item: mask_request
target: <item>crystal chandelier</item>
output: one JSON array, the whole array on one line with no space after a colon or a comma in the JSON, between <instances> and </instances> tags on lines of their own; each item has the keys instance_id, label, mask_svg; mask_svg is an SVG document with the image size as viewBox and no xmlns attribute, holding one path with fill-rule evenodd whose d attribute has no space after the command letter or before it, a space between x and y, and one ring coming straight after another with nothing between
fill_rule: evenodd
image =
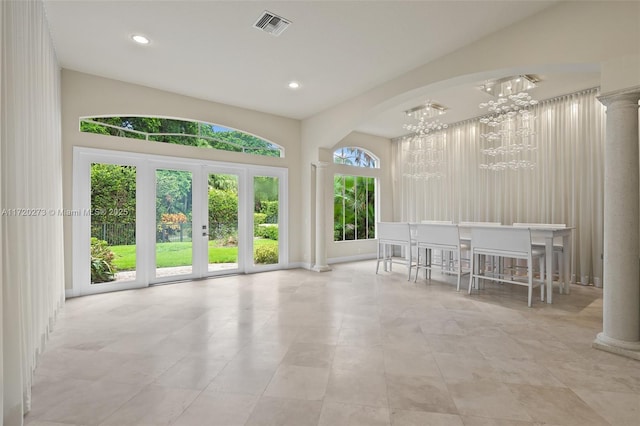
<instances>
[{"instance_id":1,"label":"crystal chandelier","mask_svg":"<svg viewBox=\"0 0 640 426\"><path fill-rule=\"evenodd\" d=\"M531 169L535 168L535 163L532 159L532 153L537 149L533 140L535 133L534 128L535 116L530 108L539 103L529 95L528 90L535 88L538 79L530 75L519 75L485 83L480 89L498 99L479 104L481 109L485 109L489 113L480 119L481 123L489 127L489 131L480 134L482 147L480 152L486 156L486 162L480 164L480 168L494 171L509 170Z\"/></svg>"},{"instance_id":2,"label":"crystal chandelier","mask_svg":"<svg viewBox=\"0 0 640 426\"><path fill-rule=\"evenodd\" d=\"M406 150L407 166L404 176L416 179L424 179L439 178L443 176L444 152L446 136L442 130L447 129L448 125L435 118L445 113L448 108L428 100L425 104L405 111L406 115L419 121L414 124L406 124L402 126L413 134L402 139L409 144Z\"/></svg>"},{"instance_id":3,"label":"crystal chandelier","mask_svg":"<svg viewBox=\"0 0 640 426\"><path fill-rule=\"evenodd\" d=\"M430 101L426 101L423 105L420 105L405 111L405 114L410 117L416 119L427 118L433 118L446 113L447 108L444 106L434 102Z\"/></svg>"}]
</instances>

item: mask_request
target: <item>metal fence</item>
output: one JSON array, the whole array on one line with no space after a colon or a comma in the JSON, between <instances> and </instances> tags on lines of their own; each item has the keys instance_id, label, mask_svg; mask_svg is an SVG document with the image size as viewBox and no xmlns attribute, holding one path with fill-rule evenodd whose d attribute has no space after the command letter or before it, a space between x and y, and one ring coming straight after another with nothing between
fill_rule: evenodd
<instances>
[{"instance_id":1,"label":"metal fence","mask_svg":"<svg viewBox=\"0 0 640 426\"><path fill-rule=\"evenodd\" d=\"M135 223L91 223L91 236L107 242L109 246L118 245L136 245L136 227Z\"/></svg>"},{"instance_id":2,"label":"metal fence","mask_svg":"<svg viewBox=\"0 0 640 426\"><path fill-rule=\"evenodd\" d=\"M188 222L173 224L162 223L157 226L156 233L156 242L192 242L192 223Z\"/></svg>"},{"instance_id":3,"label":"metal fence","mask_svg":"<svg viewBox=\"0 0 640 426\"><path fill-rule=\"evenodd\" d=\"M106 241L108 245L112 246L117 245L136 245L136 223L91 223L91 236ZM188 242L192 241L192 223L188 222L187 223L171 224L162 223L157 226L156 231L156 242ZM237 235L237 223L230 224L220 223L211 223L209 231L209 240L229 238Z\"/></svg>"}]
</instances>

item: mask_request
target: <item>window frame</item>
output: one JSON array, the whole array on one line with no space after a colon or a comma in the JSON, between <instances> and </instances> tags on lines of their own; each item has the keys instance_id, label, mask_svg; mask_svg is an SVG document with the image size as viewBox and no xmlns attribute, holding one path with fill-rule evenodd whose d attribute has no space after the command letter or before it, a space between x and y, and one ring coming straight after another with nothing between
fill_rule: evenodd
<instances>
[{"instance_id":1,"label":"window frame","mask_svg":"<svg viewBox=\"0 0 640 426\"><path fill-rule=\"evenodd\" d=\"M162 116L151 116L135 114L119 114L115 115L106 115L84 116L80 117L78 123L78 131L82 133L94 134L111 137L116 137L156 143L172 143L160 140L155 140L152 138L161 136L174 137L190 137L204 139L210 141L216 141L242 150L238 151L217 148L210 146L207 147L195 145L175 144L181 146L185 146L206 149L210 149L228 152L234 152L243 154L256 155L260 157L285 158L285 148L281 145L257 135L238 129L219 124L190 119ZM263 155L253 152L254 147L247 147L233 142L222 140L218 140L207 135L196 135L177 133L153 133L127 128L98 121L95 119L108 118L120 118L142 118L172 120L198 124L198 126L203 125L223 128L231 132L238 132L258 139L272 146L274 148L254 148L257 149L271 149L280 152L278 156ZM104 134L87 131L82 130L82 123L87 123L94 124L121 131L126 134L135 134L142 137L132 137L124 135L118 135Z\"/></svg>"},{"instance_id":2,"label":"window frame","mask_svg":"<svg viewBox=\"0 0 640 426\"><path fill-rule=\"evenodd\" d=\"M73 150L73 191L72 204L74 212L86 212L91 206L91 198L90 165L97 162L108 164L136 166L136 279L131 281L91 284L89 264L78 263L78 259L90 259L90 234L91 216L85 213L72 216L72 249L73 257L71 294L77 296L145 287L176 280L155 277L155 249L156 233L155 214L155 171L158 167L193 171L194 193L201 193L197 185L205 185L204 176L211 170L221 170L240 175L242 192L240 203L244 208L239 213L239 226L245 229L241 255L246 259L253 258L253 232L245 231L253 229L253 207L253 186L246 184L256 176L278 177L279 205L278 229L279 263L263 265L247 261L239 264L238 273L250 273L289 268L289 219L288 168L235 163L131 152L126 152L75 146ZM194 267L192 274L180 279L198 279L216 275ZM204 206L194 203L193 212L204 215ZM194 246L194 252L205 253L200 247Z\"/></svg>"},{"instance_id":3,"label":"window frame","mask_svg":"<svg viewBox=\"0 0 640 426\"><path fill-rule=\"evenodd\" d=\"M345 146L336 148L332 152L332 190L332 225L331 229L332 237L332 241L339 244L346 243L354 243L376 240L376 224L379 220L380 214L380 184L382 177L381 162L380 158L368 149L357 146ZM362 177L374 179L374 216L373 220L374 224L373 234L369 238L348 240L343 239L339 240L335 240L335 231L336 227L335 214L335 179L337 175L347 176L351 176L355 178ZM375 160L375 167L357 165L353 165L335 162L335 158L336 152L346 148L361 150Z\"/></svg>"}]
</instances>

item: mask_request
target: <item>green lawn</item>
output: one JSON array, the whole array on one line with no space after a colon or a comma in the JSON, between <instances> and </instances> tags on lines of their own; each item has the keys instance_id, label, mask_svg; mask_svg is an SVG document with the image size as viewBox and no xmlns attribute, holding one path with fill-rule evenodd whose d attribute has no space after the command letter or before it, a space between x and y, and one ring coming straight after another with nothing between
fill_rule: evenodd
<instances>
[{"instance_id":1,"label":"green lawn","mask_svg":"<svg viewBox=\"0 0 640 426\"><path fill-rule=\"evenodd\" d=\"M170 242L156 244L156 254L157 268L192 265L192 242ZM135 270L135 245L122 245L120 246L109 246L110 250L115 254L114 264L119 271ZM209 263L233 263L237 262L237 256L238 248L230 246L226 247L217 246L216 241L209 241ZM266 246L278 246L278 241L263 239L254 239L254 251L257 247Z\"/></svg>"}]
</instances>

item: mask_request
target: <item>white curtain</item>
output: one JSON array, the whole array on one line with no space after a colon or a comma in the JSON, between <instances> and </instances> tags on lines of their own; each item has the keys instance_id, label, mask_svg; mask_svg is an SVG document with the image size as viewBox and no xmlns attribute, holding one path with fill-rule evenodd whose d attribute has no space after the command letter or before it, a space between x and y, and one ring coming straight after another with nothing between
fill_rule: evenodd
<instances>
[{"instance_id":1,"label":"white curtain","mask_svg":"<svg viewBox=\"0 0 640 426\"><path fill-rule=\"evenodd\" d=\"M57 312L63 304L64 294L62 199L62 170L60 124L60 72L46 22L43 4L39 1L1 1L0 6L0 44L2 55L0 60L1 92L0 117L0 180L1 188L0 247L2 271L0 277L1 300L0 347L0 412L5 426L22 425L24 413L29 412L32 377L39 355L43 349Z\"/></svg>"},{"instance_id":2,"label":"white curtain","mask_svg":"<svg viewBox=\"0 0 640 426\"><path fill-rule=\"evenodd\" d=\"M437 220L472 221L497 221L507 225L516 222L562 223L574 227L572 271L575 282L600 286L602 281L604 160L605 109L596 98L597 88L541 102L533 110L535 115L536 149L531 155L537 166L531 170L507 170L499 171L483 170L479 166L487 161L486 155L480 152L480 132L487 132L486 126L475 119L449 126L444 132L445 148L442 168L444 175L439 178L416 177L410 168L411 158L415 158L411 141L400 139L394 140L392 153L395 165L394 218L403 221Z\"/></svg>"}]
</instances>

